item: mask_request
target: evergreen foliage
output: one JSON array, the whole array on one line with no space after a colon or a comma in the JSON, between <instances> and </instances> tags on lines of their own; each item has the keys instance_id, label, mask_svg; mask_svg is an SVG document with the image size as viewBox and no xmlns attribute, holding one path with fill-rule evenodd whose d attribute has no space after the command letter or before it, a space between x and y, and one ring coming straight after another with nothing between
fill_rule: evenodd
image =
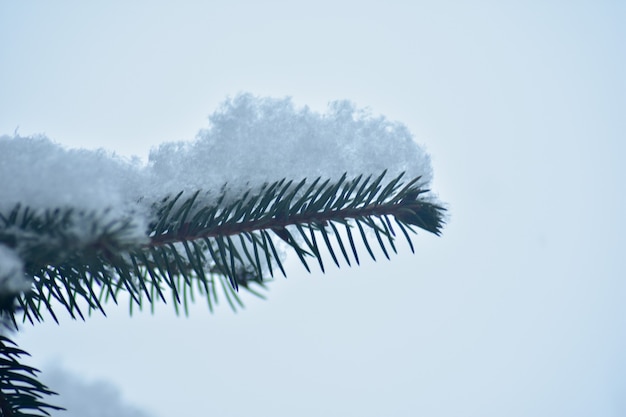
<instances>
[{"instance_id":1,"label":"evergreen foliage","mask_svg":"<svg viewBox=\"0 0 626 417\"><path fill-rule=\"evenodd\" d=\"M41 400L46 396L55 394L35 378L38 370L19 362L20 356L29 354L17 348L13 342L4 336L0 336L0 415L4 417L13 416L28 417L33 416L50 415L46 409L62 410L63 408L47 404Z\"/></svg>"},{"instance_id":2,"label":"evergreen foliage","mask_svg":"<svg viewBox=\"0 0 626 417\"><path fill-rule=\"evenodd\" d=\"M294 253L308 272L315 263L324 272L329 257L336 266L359 264L360 241L370 257L376 261L376 246L387 259L396 251L396 238L405 239L413 252L412 236L420 229L439 235L442 229L444 208L436 202L420 184L420 178L405 180L403 175L389 179L384 172L378 176L341 177L337 180L319 178L297 182L288 179L266 184L259 189L251 189L238 196L229 195L226 185L219 197L208 204L199 191L187 196L182 193L166 198L152 206L152 221L148 226L145 241L139 244L127 236L131 219L106 221L102 213L77 211L70 206L40 212L18 204L8 213L0 213L0 243L18 252L24 261L25 271L32 281L32 289L26 293L0 293L0 308L8 323L17 328L19 321L40 322L49 317L58 322L61 308L72 318L84 318L96 310L106 315L107 302L117 303L123 293L129 294L131 311L168 301L186 313L189 305L198 296L205 299L210 310L217 303L220 292L233 309L242 306L237 290L242 289L258 295L268 279L277 274L286 275L281 254L284 248ZM42 416L55 407L40 400L51 392L35 378L35 370L17 360L25 353L14 347L9 339L2 337L0 343L0 408L2 416ZM95 238L86 243L76 238L76 229L88 227Z\"/></svg>"}]
</instances>

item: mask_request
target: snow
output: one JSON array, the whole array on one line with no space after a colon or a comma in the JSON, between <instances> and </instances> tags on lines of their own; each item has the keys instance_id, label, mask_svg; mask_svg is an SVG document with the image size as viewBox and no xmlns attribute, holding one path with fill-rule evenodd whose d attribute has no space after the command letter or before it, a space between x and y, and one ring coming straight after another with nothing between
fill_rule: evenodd
<instances>
[{"instance_id":1,"label":"snow","mask_svg":"<svg viewBox=\"0 0 626 417\"><path fill-rule=\"evenodd\" d=\"M5 212L12 209L18 203L34 208L51 208L71 206L86 211L101 210L105 207L122 207L134 197L141 186L141 168L129 161L124 160L102 150L95 151L66 149L43 136L29 137L9 137L5 136L0 139L0 212Z\"/></svg>"},{"instance_id":2,"label":"snow","mask_svg":"<svg viewBox=\"0 0 626 417\"><path fill-rule=\"evenodd\" d=\"M4 245L0 244L0 294L13 294L28 290L33 282L25 275L23 267L23 262L16 251Z\"/></svg>"},{"instance_id":3,"label":"snow","mask_svg":"<svg viewBox=\"0 0 626 417\"><path fill-rule=\"evenodd\" d=\"M358 110L351 102L341 101L331 103L327 113L319 114L306 108L296 109L290 99L258 98L248 93L225 102L219 110L210 117L210 128L200 131L196 141L189 143L166 143L150 153L149 167L153 179L170 190L199 189L218 190L225 182L232 189L259 185L284 178L299 180L303 178L338 178L346 171L349 177L372 173L376 175L388 168L390 179L406 170L408 178L423 175L423 183L428 183L432 177L429 156L416 144L407 128L403 124L391 122L383 117L372 117L366 110Z\"/></svg>"},{"instance_id":4,"label":"snow","mask_svg":"<svg viewBox=\"0 0 626 417\"><path fill-rule=\"evenodd\" d=\"M26 137L0 137L0 214L6 215L18 205L40 211L61 208L73 208L78 212L92 214L103 223L112 220L130 220L125 244L145 243L151 205L167 196L201 190L200 198L207 204L226 186L230 196L236 197L238 192L284 178L296 180L319 177L337 179L345 172L349 178L364 174L378 175L387 168L389 180L405 171L407 179L422 175L422 185L427 185L432 176L429 157L415 141L406 126L369 113L346 101L331 102L326 113L316 113L306 107L297 109L289 98L278 99L242 94L226 101L209 119L209 127L201 130L194 141L166 143L151 151L148 162L143 164L139 159L125 159L103 150L67 149L44 136ZM0 277L21 275L20 247L10 248L0 244ZM75 232L77 242L87 243L98 237L98 231L78 222ZM23 287L19 281L10 280L3 286L18 289ZM82 216L83 223L91 217Z\"/></svg>"}]
</instances>

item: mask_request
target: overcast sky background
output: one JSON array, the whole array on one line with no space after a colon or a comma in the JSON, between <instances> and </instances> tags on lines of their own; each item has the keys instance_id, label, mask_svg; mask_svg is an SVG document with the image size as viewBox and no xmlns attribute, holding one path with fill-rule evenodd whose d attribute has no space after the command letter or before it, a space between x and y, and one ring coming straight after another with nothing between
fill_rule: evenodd
<instances>
[{"instance_id":1,"label":"overcast sky background","mask_svg":"<svg viewBox=\"0 0 626 417\"><path fill-rule=\"evenodd\" d=\"M52 387L84 385L83 402L99 408L121 401L128 403L127 415L159 417L182 415L249 416L620 416L626 414L625 192L626 70L626 3L619 1L488 2L322 1L304 3L283 1L177 2L0 2L0 134L44 134L68 147L103 148L146 159L149 149L165 141L193 139L198 130L207 126L206 118L227 97L245 91L264 96L293 97L294 103L322 111L328 102L342 98L406 124L433 157L435 191L450 207L450 219L441 238L419 235L414 256L407 248L391 261L365 262L362 267L309 275L294 261L288 278L271 283L267 301L246 297L246 309L234 315L225 304L212 316L200 302L188 318L176 317L170 307L128 318L127 306L109 308L109 317L25 327L17 341L47 373ZM100 379L117 388L89 389Z\"/></svg>"}]
</instances>

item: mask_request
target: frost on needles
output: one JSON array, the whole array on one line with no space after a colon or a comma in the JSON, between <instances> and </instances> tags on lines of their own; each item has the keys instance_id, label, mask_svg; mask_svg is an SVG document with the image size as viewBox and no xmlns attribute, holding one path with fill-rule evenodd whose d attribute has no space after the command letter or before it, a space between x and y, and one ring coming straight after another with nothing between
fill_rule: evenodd
<instances>
[{"instance_id":1,"label":"frost on needles","mask_svg":"<svg viewBox=\"0 0 626 417\"><path fill-rule=\"evenodd\" d=\"M319 247L327 248L333 263L358 264L361 242L369 256L376 258L376 249L385 257L396 251L395 239L399 236L411 243L410 235L420 228L439 235L443 222L443 208L427 189L432 176L429 157L403 125L358 109L348 102L334 102L323 115L305 108L295 108L290 99L259 98L245 93L225 102L209 119L209 127L199 132L194 141L166 143L151 151L148 162L125 159L102 150L66 149L45 137L0 137L0 307L14 319L18 310L28 322L42 321L46 310L56 320L59 306L73 317L84 317L84 309L105 311L103 305L127 292L132 306L172 300L175 307L185 305L193 290L204 295L211 309L221 291L232 306L238 304L237 290L241 287L254 292L251 283L261 285L276 273L283 273L283 254L291 252L309 270L312 263L326 268Z\"/></svg>"}]
</instances>

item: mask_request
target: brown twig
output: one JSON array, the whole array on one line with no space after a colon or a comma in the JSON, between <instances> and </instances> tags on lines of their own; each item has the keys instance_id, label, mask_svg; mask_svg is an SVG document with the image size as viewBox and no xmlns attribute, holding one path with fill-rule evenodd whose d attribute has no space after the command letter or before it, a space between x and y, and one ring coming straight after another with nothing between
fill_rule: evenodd
<instances>
[{"instance_id":1,"label":"brown twig","mask_svg":"<svg viewBox=\"0 0 626 417\"><path fill-rule=\"evenodd\" d=\"M144 246L148 247L156 247L184 241L189 241L220 236L228 236L268 229L281 229L287 226L298 224L325 224L330 221L346 220L362 217L379 217L392 215L398 217L409 209L418 215L428 206L420 201L401 201L393 204L373 204L363 207L351 207L320 212L294 214L283 218L269 217L257 219L245 222L229 221L223 224L207 228L192 234L188 234L189 224L183 224L178 230L151 237L151 242ZM437 235L439 230L430 230Z\"/></svg>"}]
</instances>

